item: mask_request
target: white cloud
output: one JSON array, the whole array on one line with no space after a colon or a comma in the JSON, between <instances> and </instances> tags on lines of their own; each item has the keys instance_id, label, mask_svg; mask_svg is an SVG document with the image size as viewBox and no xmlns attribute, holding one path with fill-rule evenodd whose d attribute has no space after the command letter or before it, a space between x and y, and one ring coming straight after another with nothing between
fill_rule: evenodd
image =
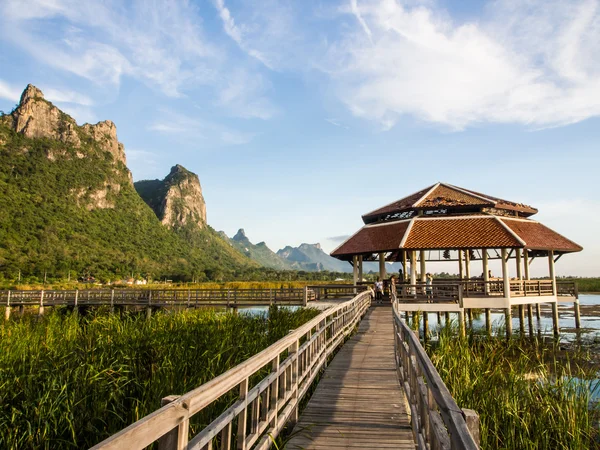
<instances>
[{"instance_id":1,"label":"white cloud","mask_svg":"<svg viewBox=\"0 0 600 450\"><path fill-rule=\"evenodd\" d=\"M489 19L464 23L454 23L445 11L436 10L434 6L405 6L403 2L391 0L373 0L357 2L352 0L350 9L344 12L356 15L358 24L329 47L328 55L322 66L330 76L339 96L354 115L377 121L385 128L391 127L404 115L458 129L480 122L510 123L515 122L537 127L562 125L575 122L600 114L600 8L597 0L584 0L575 2L541 1L518 2L501 0L492 4L488 12Z\"/></svg>"},{"instance_id":2,"label":"white cloud","mask_svg":"<svg viewBox=\"0 0 600 450\"><path fill-rule=\"evenodd\" d=\"M265 65L270 69L274 68L272 65L262 53L254 49L250 48L244 39L242 30L237 26L234 19L231 14L230 10L225 5L224 0L214 0L215 6L217 8L220 17L222 21L224 30L229 37L235 41L242 50Z\"/></svg>"},{"instance_id":3,"label":"white cloud","mask_svg":"<svg viewBox=\"0 0 600 450\"><path fill-rule=\"evenodd\" d=\"M147 129L162 134L166 134L186 140L204 140L208 143L216 143L220 145L241 145L249 142L257 135L253 133L242 132L212 121L197 117L192 117L170 110L163 110L162 113L163 118L152 123Z\"/></svg>"},{"instance_id":4,"label":"white cloud","mask_svg":"<svg viewBox=\"0 0 600 450\"><path fill-rule=\"evenodd\" d=\"M0 98L2 98L16 102L19 101L22 90L10 85L4 81L0 80Z\"/></svg>"},{"instance_id":5,"label":"white cloud","mask_svg":"<svg viewBox=\"0 0 600 450\"><path fill-rule=\"evenodd\" d=\"M195 94L194 90L209 87L214 94L215 104L229 109L231 114L243 117L270 117L274 108L265 96L265 90L255 88L263 82L252 81L261 77L247 61L241 61L238 55L229 55L225 46L217 41L217 36L208 36L202 31L203 18L194 2L169 0L148 3L141 0L126 2L111 0L104 2L83 2L72 0L32 0L25 9L19 0L8 0L0 5L0 33L7 39L30 54L38 61L94 82L98 86L110 89L118 88L124 76L133 77L171 97L181 97ZM235 74L248 73L243 76L255 84L242 95L231 96L231 67L235 67ZM233 28L227 29L235 35L236 25L232 22ZM214 13L212 7L202 12Z\"/></svg>"},{"instance_id":6,"label":"white cloud","mask_svg":"<svg viewBox=\"0 0 600 450\"><path fill-rule=\"evenodd\" d=\"M234 70L225 77L221 86L218 103L236 116L244 118L259 118L265 120L270 118L278 113L278 109L268 100L264 94L269 90L270 84L259 74L251 74L243 70Z\"/></svg>"}]
</instances>

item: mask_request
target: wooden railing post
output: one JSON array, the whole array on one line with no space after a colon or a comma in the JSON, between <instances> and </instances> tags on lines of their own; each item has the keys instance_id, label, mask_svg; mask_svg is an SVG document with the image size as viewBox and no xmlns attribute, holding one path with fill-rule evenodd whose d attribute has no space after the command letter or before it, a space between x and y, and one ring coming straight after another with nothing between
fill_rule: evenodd
<instances>
[{"instance_id":1,"label":"wooden railing post","mask_svg":"<svg viewBox=\"0 0 600 450\"><path fill-rule=\"evenodd\" d=\"M308 300L308 288L306 285L303 290L303 306L307 306Z\"/></svg>"},{"instance_id":2,"label":"wooden railing post","mask_svg":"<svg viewBox=\"0 0 600 450\"><path fill-rule=\"evenodd\" d=\"M10 319L11 309L10 301L11 297L11 292L10 289L7 293L7 303L5 309L5 320L7 321Z\"/></svg>"},{"instance_id":3,"label":"wooden railing post","mask_svg":"<svg viewBox=\"0 0 600 450\"><path fill-rule=\"evenodd\" d=\"M237 442L237 450L246 450L246 439L247 417L248 404L246 399L248 392L248 377L239 384L239 396L240 400L245 400L245 404L243 410L238 417Z\"/></svg>"},{"instance_id":4,"label":"wooden railing post","mask_svg":"<svg viewBox=\"0 0 600 450\"><path fill-rule=\"evenodd\" d=\"M169 432L158 439L158 450L182 450L187 447L188 439L189 421L185 420ZM176 395L172 395L161 399L161 406L164 406L178 399L180 396Z\"/></svg>"},{"instance_id":5,"label":"wooden railing post","mask_svg":"<svg viewBox=\"0 0 600 450\"><path fill-rule=\"evenodd\" d=\"M39 316L43 316L44 314L44 290L42 290L40 294L39 309L39 313L38 311Z\"/></svg>"},{"instance_id":6,"label":"wooden railing post","mask_svg":"<svg viewBox=\"0 0 600 450\"><path fill-rule=\"evenodd\" d=\"M480 447L480 422L479 417L476 411L469 409L462 409L463 414L469 431L474 441L478 448Z\"/></svg>"}]
</instances>

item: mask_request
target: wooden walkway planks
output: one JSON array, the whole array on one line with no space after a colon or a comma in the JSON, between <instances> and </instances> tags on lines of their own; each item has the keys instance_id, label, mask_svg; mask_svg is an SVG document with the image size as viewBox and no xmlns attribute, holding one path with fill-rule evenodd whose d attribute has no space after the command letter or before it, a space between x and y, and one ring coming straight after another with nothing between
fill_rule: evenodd
<instances>
[{"instance_id":1,"label":"wooden walkway planks","mask_svg":"<svg viewBox=\"0 0 600 450\"><path fill-rule=\"evenodd\" d=\"M284 448L292 450L307 449L348 449L352 448L371 449L391 448L414 450L415 446L406 407L406 399L397 377L394 358L394 335L391 306L387 304L383 306L373 306L360 323L358 332L344 345L326 370L312 397L294 429L290 440Z\"/></svg>"}]
</instances>

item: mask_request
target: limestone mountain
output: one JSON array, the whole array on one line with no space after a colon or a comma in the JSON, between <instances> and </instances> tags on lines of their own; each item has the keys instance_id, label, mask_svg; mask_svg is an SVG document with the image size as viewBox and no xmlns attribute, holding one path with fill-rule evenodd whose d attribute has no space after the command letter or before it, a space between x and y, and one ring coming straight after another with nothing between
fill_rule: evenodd
<instances>
[{"instance_id":1,"label":"limestone mountain","mask_svg":"<svg viewBox=\"0 0 600 450\"><path fill-rule=\"evenodd\" d=\"M334 258L330 256L322 250L320 244L310 244L304 243L297 247L287 246L276 253L291 263L293 268L300 270L319 271L324 270L336 272L349 272L353 269L348 263Z\"/></svg>"},{"instance_id":2,"label":"limestone mountain","mask_svg":"<svg viewBox=\"0 0 600 450\"><path fill-rule=\"evenodd\" d=\"M202 194L202 190L198 176L180 165L172 167L170 173L162 180L145 180L134 183L135 189L142 198L152 209L162 223L170 228L176 229L191 224L195 224L201 229L205 227L207 222L206 215L206 205Z\"/></svg>"},{"instance_id":3,"label":"limestone mountain","mask_svg":"<svg viewBox=\"0 0 600 450\"><path fill-rule=\"evenodd\" d=\"M109 121L79 126L75 120L46 100L38 88L28 85L17 107L9 114L0 114L0 277L15 277L19 272L23 277L60 276L89 273L101 278L114 278L133 273L160 278L191 279L216 278L258 265L233 248L205 223L206 215L198 180L178 166L165 180L173 194L167 202L167 226L163 225L134 189L130 172L126 166L124 146L117 139L116 126ZM178 201L188 199L182 192L193 192L198 202L177 207ZM170 229L176 224L182 224L181 230Z\"/></svg>"},{"instance_id":4,"label":"limestone mountain","mask_svg":"<svg viewBox=\"0 0 600 450\"><path fill-rule=\"evenodd\" d=\"M261 242L257 244L253 244L246 235L244 229L239 229L235 236L230 239L232 246L242 253L262 266L282 270L288 270L292 269L292 264L285 260L268 248L265 242Z\"/></svg>"}]
</instances>

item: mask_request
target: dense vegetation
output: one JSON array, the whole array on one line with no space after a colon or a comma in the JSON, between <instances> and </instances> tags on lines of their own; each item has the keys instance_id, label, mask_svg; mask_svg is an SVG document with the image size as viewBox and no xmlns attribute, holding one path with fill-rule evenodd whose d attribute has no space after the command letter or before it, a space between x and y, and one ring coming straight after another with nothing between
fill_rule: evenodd
<instances>
[{"instance_id":1,"label":"dense vegetation","mask_svg":"<svg viewBox=\"0 0 600 450\"><path fill-rule=\"evenodd\" d=\"M446 330L441 336L438 345L429 349L431 359L454 398L461 407L476 410L481 418L481 449L579 449L600 448L597 425L600 418L600 409L597 404L589 410L590 391L600 392L599 381L583 381L587 377L595 377L585 366L586 355L581 354L565 360L558 360L556 348L537 347L516 339L507 344L503 338L470 339L457 339L456 335Z\"/></svg>"},{"instance_id":2,"label":"dense vegetation","mask_svg":"<svg viewBox=\"0 0 600 450\"><path fill-rule=\"evenodd\" d=\"M317 310L303 309L293 312L286 309L271 308L269 315L220 314L207 310L155 313L149 321L142 315L111 315L100 312L89 317L82 317L57 310L40 321L34 315L0 324L0 448L88 448L161 406L160 399L168 395L184 393L209 380L258 352L317 314ZM222 401L198 416L192 428L208 423L208 417L226 406Z\"/></svg>"},{"instance_id":3,"label":"dense vegetation","mask_svg":"<svg viewBox=\"0 0 600 450\"><path fill-rule=\"evenodd\" d=\"M66 278L89 274L101 279L113 279L131 274L161 278L188 280L218 279L258 265L235 250L209 227L202 230L185 229L175 233L162 226L152 211L143 201L129 182L126 168L120 163L115 163L110 153L100 150L95 142L82 134L82 148L75 149L57 140L45 139L29 139L0 123L0 242L0 273L4 278L15 279L19 276L23 279ZM91 207L100 200L96 196L99 191L107 192L104 201L113 207Z\"/></svg>"}]
</instances>

